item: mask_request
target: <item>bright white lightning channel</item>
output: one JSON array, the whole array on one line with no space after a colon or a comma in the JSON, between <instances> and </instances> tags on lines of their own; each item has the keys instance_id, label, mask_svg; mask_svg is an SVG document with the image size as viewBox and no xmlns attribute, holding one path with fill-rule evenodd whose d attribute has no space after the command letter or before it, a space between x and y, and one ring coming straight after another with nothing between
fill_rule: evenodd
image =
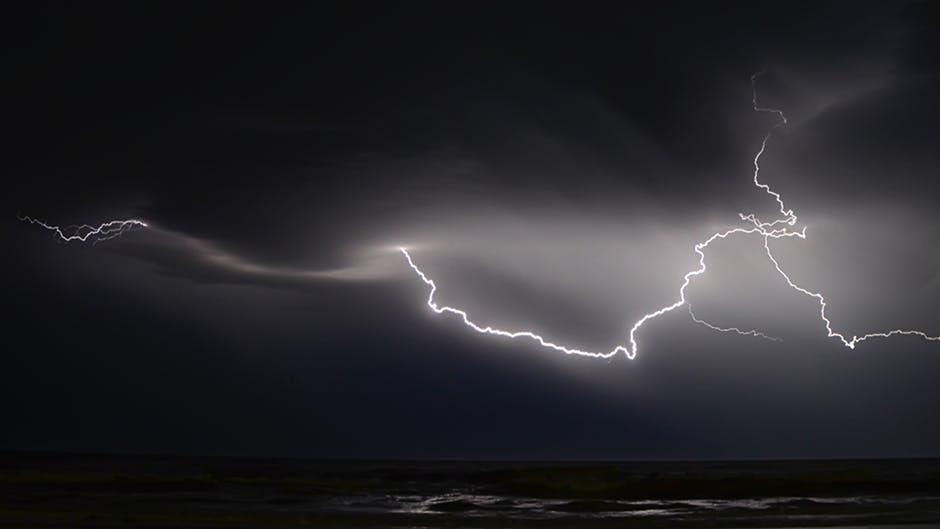
<instances>
[{"instance_id":1,"label":"bright white lightning channel","mask_svg":"<svg viewBox=\"0 0 940 529\"><path fill-rule=\"evenodd\" d=\"M771 250L770 240L788 237L806 238L806 227L796 230L792 228L798 220L792 209L787 208L781 195L760 181L760 160L775 130L789 123L782 110L759 106L756 83L763 72L758 72L751 76L753 111L775 114L778 119L762 139L760 147L753 159L753 184L777 201L780 217L768 222L762 221L754 214L739 213L740 219L749 223L752 227L744 228L739 227L716 233L692 247L699 257L699 267L685 274L675 302L644 315L631 326L628 335L629 346L619 345L607 352L597 352L559 345L530 330L509 331L474 322L466 311L454 307L438 304L435 300L437 285L416 264L406 248L399 248L408 265L429 288L427 304L436 314L448 313L459 317L465 325L477 332L514 339L521 338L532 340L544 347L568 354L598 358L610 358L621 352L631 359L635 358L638 351L637 333L642 325L651 320L685 305L693 321L713 330L763 338L776 341L780 339L755 330L742 330L736 327L721 327L699 319L692 310L691 305L686 298L686 289L694 277L706 273L705 250L713 241L735 235L755 235L761 237L767 255L777 271L791 288L818 301L820 306L820 318L824 322L828 337L839 339L842 344L851 349L861 342L870 338L886 338L898 335L916 336L929 341L940 341L940 336L931 336L922 331L898 329L870 333L848 339L841 333L834 331L826 313L826 301L822 294L808 290L795 283L781 267Z\"/></svg>"}]
</instances>

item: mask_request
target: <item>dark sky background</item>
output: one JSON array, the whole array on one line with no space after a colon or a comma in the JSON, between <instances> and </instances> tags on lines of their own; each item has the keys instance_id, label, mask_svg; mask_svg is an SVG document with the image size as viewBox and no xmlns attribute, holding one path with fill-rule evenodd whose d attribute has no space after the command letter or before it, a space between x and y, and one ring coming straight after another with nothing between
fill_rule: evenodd
<instances>
[{"instance_id":1,"label":"dark sky background","mask_svg":"<svg viewBox=\"0 0 940 529\"><path fill-rule=\"evenodd\" d=\"M732 4L659 2L606 8L580 2L559 7L448 2L431 5L274 8L257 3L188 6L52 4L9 14L3 55L7 143L3 199L5 344L0 355L0 449L323 457L589 459L940 456L940 346L910 338L866 341L853 351L826 337L815 302L788 289L769 266L757 237L727 241L709 250L709 272L688 289L697 314L719 324L764 329L783 343L713 333L679 310L644 325L637 360L569 357L524 342L481 336L423 306L427 293L394 249L403 244L440 286L440 301L468 309L481 323L532 328L559 342L600 350L612 349L641 315L675 300L682 275L696 266L692 245L717 229L738 225L738 211L772 216L774 203L751 184L752 158L773 116L752 112L749 76L761 68L760 101L784 109L792 122L771 141L761 172L808 226L808 240L779 242L778 257L796 281L826 293L833 325L849 335L904 326L940 335L940 102L940 14L930 2ZM18 212L61 224L137 217L154 226L99 245L63 244L41 229L16 221Z\"/></svg>"}]
</instances>

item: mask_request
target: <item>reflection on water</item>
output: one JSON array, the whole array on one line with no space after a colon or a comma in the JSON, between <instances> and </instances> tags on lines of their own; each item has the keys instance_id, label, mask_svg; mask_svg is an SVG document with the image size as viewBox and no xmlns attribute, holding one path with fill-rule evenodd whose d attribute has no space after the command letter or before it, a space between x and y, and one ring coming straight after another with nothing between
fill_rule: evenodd
<instances>
[{"instance_id":1,"label":"reflection on water","mask_svg":"<svg viewBox=\"0 0 940 529\"><path fill-rule=\"evenodd\" d=\"M708 527L885 526L909 524L935 528L940 520L940 460L846 461L581 463L390 462L359 462L141 457L104 457L8 454L0 457L0 527L99 527L146 526L259 528L264 527L507 527Z\"/></svg>"},{"instance_id":2,"label":"reflection on water","mask_svg":"<svg viewBox=\"0 0 940 529\"><path fill-rule=\"evenodd\" d=\"M356 495L332 498L320 504L318 508L353 513L458 514L469 517L484 517L495 516L524 519L565 518L581 517L592 518L631 517L675 517L694 518L735 511L773 511L779 513L799 514L813 507L830 508L861 506L875 511L907 506L940 510L940 496L901 496L789 497L751 498L726 500L718 499L648 500L614 500L592 501L557 499L543 499L531 497L512 497L464 492L450 492L436 495Z\"/></svg>"}]
</instances>

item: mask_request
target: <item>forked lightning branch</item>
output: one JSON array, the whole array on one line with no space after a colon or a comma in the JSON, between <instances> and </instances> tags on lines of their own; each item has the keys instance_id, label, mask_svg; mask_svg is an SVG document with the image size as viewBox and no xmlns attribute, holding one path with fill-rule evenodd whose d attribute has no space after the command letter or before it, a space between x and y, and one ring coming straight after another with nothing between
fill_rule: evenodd
<instances>
[{"instance_id":1,"label":"forked lightning branch","mask_svg":"<svg viewBox=\"0 0 940 529\"><path fill-rule=\"evenodd\" d=\"M787 119L782 110L760 106L758 102L757 81L763 71L751 76L752 102L755 111L774 114L777 118L776 122L764 136L753 160L753 183L776 201L780 216L770 221L762 221L754 214L739 213L740 219L748 223L749 227L739 227L716 233L705 240L694 245L694 250L698 256L698 267L685 274L675 301L644 315L629 328L628 344L621 344L606 352L587 351L578 348L559 345L530 330L505 330L474 322L466 311L457 308L439 304L434 300L438 285L419 268L406 248L400 250L408 264L429 289L427 304L435 313L454 315L461 319L465 325L477 332L508 338L532 340L544 347L568 354L602 358L609 358L622 352L630 359L635 358L639 348L637 332L648 321L685 306L693 321L720 332L728 332L774 340L780 339L756 330L745 330L735 327L719 327L697 317L686 297L686 289L694 278L705 273L707 269L705 251L712 242L734 236L752 236L761 241L768 257L775 269L790 288L817 300L819 307L819 314L829 337L837 339L848 348L854 349L857 344L871 338L886 338L898 335L909 335L932 341L940 341L940 336L931 336L919 330L896 329L849 337L834 330L826 311L826 300L821 293L811 291L795 283L782 268L772 251L771 241L787 237L806 238L806 227L796 230L797 217L792 210L787 208L781 195L760 181L760 161L775 130L787 124Z\"/></svg>"}]
</instances>

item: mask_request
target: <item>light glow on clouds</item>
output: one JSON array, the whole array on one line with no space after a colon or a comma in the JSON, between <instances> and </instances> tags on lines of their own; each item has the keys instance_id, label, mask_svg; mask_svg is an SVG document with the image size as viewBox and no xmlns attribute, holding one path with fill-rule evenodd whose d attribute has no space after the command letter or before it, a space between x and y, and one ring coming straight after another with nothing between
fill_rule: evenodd
<instances>
[{"instance_id":1,"label":"light glow on clouds","mask_svg":"<svg viewBox=\"0 0 940 529\"><path fill-rule=\"evenodd\" d=\"M824 322L828 337L837 339L846 347L854 349L857 344L871 338L887 338L902 335L918 337L930 341L940 341L940 336L932 336L920 330L894 329L849 337L834 330L826 311L827 303L823 295L800 286L783 269L771 248L771 240L786 238L806 239L806 225L796 229L798 217L784 202L782 195L760 180L760 161L774 132L789 122L782 110L761 106L758 101L757 82L763 71L751 76L753 108L755 112L774 114L777 120L764 136L753 160L753 184L777 202L779 217L765 222L752 213L738 213L740 220L747 223L747 227L736 227L717 232L692 247L698 258L698 266L684 275L675 301L643 315L629 328L627 343L618 345L609 351L592 351L560 345L530 330L506 330L474 321L464 309L439 304L435 299L437 284L418 267L407 247L398 248L410 268L429 289L427 304L434 313L456 315L468 327L479 333L514 339L522 338L534 341L543 347L567 354L597 358L610 358L621 353L634 360L639 349L638 332L646 322L685 306L692 321L715 331L776 341L782 340L755 329L747 330L734 326L719 326L698 318L685 294L693 279L707 272L705 251L713 242L731 237L745 236L760 238L765 253L777 273L791 289L819 301L819 318ZM298 280L338 279L344 280L373 279L382 276L382 266L376 261L357 267L319 270L274 266L258 263L224 250L213 243L174 232L162 232L173 237L174 241L204 262L218 268L246 275ZM60 240L67 242L98 242L113 239L137 227L148 228L149 224L139 219L111 220L95 226L85 224L59 227L28 216L19 216L20 220L49 230Z\"/></svg>"}]
</instances>

